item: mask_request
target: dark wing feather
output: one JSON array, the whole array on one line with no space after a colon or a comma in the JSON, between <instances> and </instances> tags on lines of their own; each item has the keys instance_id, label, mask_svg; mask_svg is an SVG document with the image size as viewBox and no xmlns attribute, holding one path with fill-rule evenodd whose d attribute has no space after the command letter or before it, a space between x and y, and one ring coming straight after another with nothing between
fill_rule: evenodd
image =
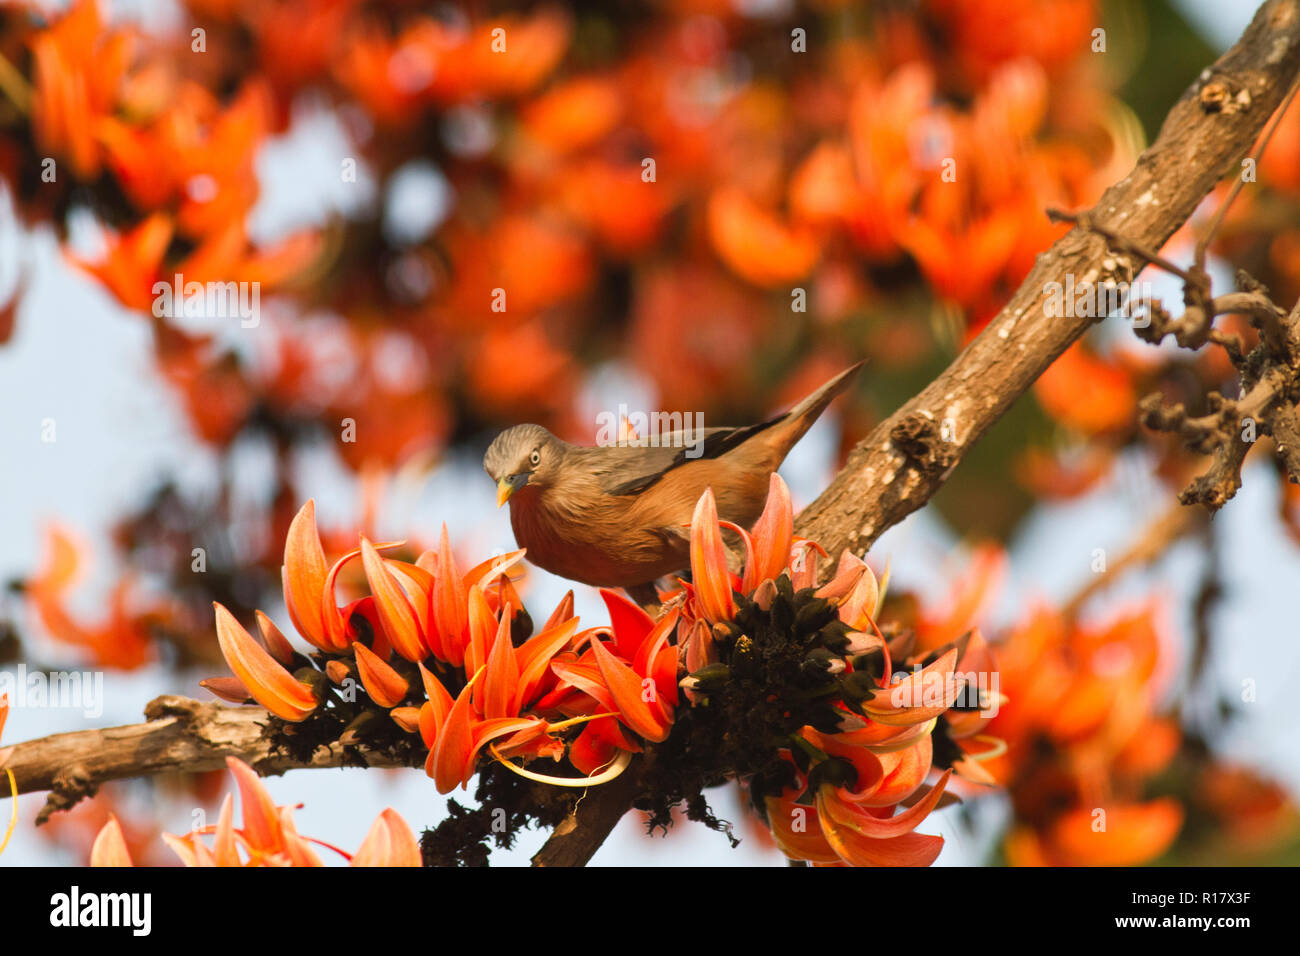
<instances>
[{"instance_id":1,"label":"dark wing feather","mask_svg":"<svg viewBox=\"0 0 1300 956\"><path fill-rule=\"evenodd\" d=\"M719 458L757 434L783 420L787 416L783 414L764 422L746 426L705 429L701 452L688 457L687 453L696 449L684 447L628 448L636 456L627 456L619 463L622 467L606 471L598 476L603 490L612 495L621 496L640 494L655 484L669 471L691 461ZM613 463L614 459L611 455L607 460ZM602 449L607 453L612 449Z\"/></svg>"}]
</instances>

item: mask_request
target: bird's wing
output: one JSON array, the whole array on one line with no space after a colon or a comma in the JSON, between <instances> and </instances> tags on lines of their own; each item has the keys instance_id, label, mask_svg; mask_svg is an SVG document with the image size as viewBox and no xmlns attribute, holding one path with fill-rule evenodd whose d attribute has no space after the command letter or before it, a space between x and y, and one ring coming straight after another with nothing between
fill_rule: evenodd
<instances>
[{"instance_id":1,"label":"bird's wing","mask_svg":"<svg viewBox=\"0 0 1300 956\"><path fill-rule=\"evenodd\" d=\"M660 447L617 446L599 449L599 457L593 456L591 464L603 491L612 495L620 496L640 494L660 480L667 472L691 461L721 457L750 438L786 418L784 414L761 423L737 427L719 427L704 429L702 442L697 433L673 432L660 437Z\"/></svg>"}]
</instances>

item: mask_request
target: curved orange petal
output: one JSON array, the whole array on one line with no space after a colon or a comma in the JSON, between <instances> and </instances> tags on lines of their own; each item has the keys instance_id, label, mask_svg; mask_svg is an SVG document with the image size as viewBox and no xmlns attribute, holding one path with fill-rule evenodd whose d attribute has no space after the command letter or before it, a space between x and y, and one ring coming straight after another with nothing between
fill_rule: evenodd
<instances>
[{"instance_id":1,"label":"curved orange petal","mask_svg":"<svg viewBox=\"0 0 1300 956\"><path fill-rule=\"evenodd\" d=\"M930 814L942 796L953 771L948 770L932 788L915 804L902 812L887 818L877 817L863 811L851 803L846 803L838 799L836 788L824 786L820 788L817 797L819 813L867 838L874 839L885 839L899 836L912 831Z\"/></svg>"},{"instance_id":2,"label":"curved orange petal","mask_svg":"<svg viewBox=\"0 0 1300 956\"><path fill-rule=\"evenodd\" d=\"M667 738L670 726L664 719L661 709L644 700L644 689L643 678L630 667L613 656L599 640L592 640L591 647L605 685L614 701L622 719L627 726L647 740L658 742Z\"/></svg>"},{"instance_id":3,"label":"curved orange petal","mask_svg":"<svg viewBox=\"0 0 1300 956\"><path fill-rule=\"evenodd\" d=\"M351 867L417 867L423 865L419 847L409 827L401 816L391 808L386 808L375 820L362 843L350 861Z\"/></svg>"},{"instance_id":4,"label":"curved orange petal","mask_svg":"<svg viewBox=\"0 0 1300 956\"><path fill-rule=\"evenodd\" d=\"M310 687L296 679L247 633L224 606L218 603L215 606L218 642L223 655L234 673L259 703L281 718L293 722L302 721L317 709L318 703Z\"/></svg>"},{"instance_id":5,"label":"curved orange petal","mask_svg":"<svg viewBox=\"0 0 1300 956\"><path fill-rule=\"evenodd\" d=\"M722 540L715 498L711 489L707 487L696 506L692 518L690 540L690 552L692 576L696 599L704 616L714 623L731 620L736 615L731 580L726 561L726 551Z\"/></svg>"},{"instance_id":6,"label":"curved orange petal","mask_svg":"<svg viewBox=\"0 0 1300 956\"><path fill-rule=\"evenodd\" d=\"M1108 866L1129 866L1145 863L1159 856L1169 848L1182 826L1184 810L1174 798L1164 797L1142 804L1129 804L1101 808L1106 816L1100 817L1095 810L1082 808L1066 812L1052 827L1049 840L1050 848L1066 865Z\"/></svg>"},{"instance_id":7,"label":"curved orange petal","mask_svg":"<svg viewBox=\"0 0 1300 956\"><path fill-rule=\"evenodd\" d=\"M793 541L793 517L792 504L788 488L779 474L773 472L770 477L768 496L762 513L753 527L751 539L753 547L745 566L743 590L748 594L765 580L777 578L788 567Z\"/></svg>"},{"instance_id":8,"label":"curved orange petal","mask_svg":"<svg viewBox=\"0 0 1300 956\"><path fill-rule=\"evenodd\" d=\"M942 714L952 706L961 690L962 684L953 676L959 651L954 647L923 669L886 688L882 688L861 706L874 721L887 724L904 725L927 721Z\"/></svg>"},{"instance_id":9,"label":"curved orange petal","mask_svg":"<svg viewBox=\"0 0 1300 956\"><path fill-rule=\"evenodd\" d=\"M373 701L381 707L390 709L396 706L404 699L409 689L409 682L387 663L376 655L363 644L357 642L352 645L355 655L358 672L364 687Z\"/></svg>"},{"instance_id":10,"label":"curved orange petal","mask_svg":"<svg viewBox=\"0 0 1300 956\"><path fill-rule=\"evenodd\" d=\"M897 837L876 840L866 837L823 816L821 820L823 835L841 859L856 866L897 866L920 867L932 865L945 844L942 837L911 832Z\"/></svg>"},{"instance_id":11,"label":"curved orange petal","mask_svg":"<svg viewBox=\"0 0 1300 956\"><path fill-rule=\"evenodd\" d=\"M91 848L90 863L91 867L132 867L133 865L120 825L114 815L110 814L109 819L98 833Z\"/></svg>"},{"instance_id":12,"label":"curved orange petal","mask_svg":"<svg viewBox=\"0 0 1300 956\"><path fill-rule=\"evenodd\" d=\"M553 657L570 643L580 621L575 617L569 617L551 625L525 642L517 651L519 674L512 712L519 713L533 700L549 670L549 665Z\"/></svg>"},{"instance_id":13,"label":"curved orange petal","mask_svg":"<svg viewBox=\"0 0 1300 956\"><path fill-rule=\"evenodd\" d=\"M467 673L473 673L486 664L488 656L500 623L479 586L477 584L469 586L465 603L468 627L468 641L465 647L463 665Z\"/></svg>"},{"instance_id":14,"label":"curved orange petal","mask_svg":"<svg viewBox=\"0 0 1300 956\"><path fill-rule=\"evenodd\" d=\"M260 610L255 610L255 617L266 648L279 663L287 667L293 663L295 656L293 648L280 630L266 614Z\"/></svg>"},{"instance_id":15,"label":"curved orange petal","mask_svg":"<svg viewBox=\"0 0 1300 956\"><path fill-rule=\"evenodd\" d=\"M428 655L415 610L410 600L376 549L366 538L361 538L361 554L367 581L375 598L375 603L385 634L393 648L406 660L417 661Z\"/></svg>"},{"instance_id":16,"label":"curved orange petal","mask_svg":"<svg viewBox=\"0 0 1300 956\"><path fill-rule=\"evenodd\" d=\"M277 808L255 771L247 764L235 757L227 757L226 762L236 781L241 797L243 827L242 832L252 850L261 853L279 852L283 846L283 833Z\"/></svg>"},{"instance_id":17,"label":"curved orange petal","mask_svg":"<svg viewBox=\"0 0 1300 956\"><path fill-rule=\"evenodd\" d=\"M286 539L282 572L286 605L294 625L304 638L320 648L332 649L327 642L321 607L321 596L325 588L327 567L316 523L314 499L308 499L292 520Z\"/></svg>"},{"instance_id":18,"label":"curved orange petal","mask_svg":"<svg viewBox=\"0 0 1300 956\"><path fill-rule=\"evenodd\" d=\"M570 589L556 606L542 629L543 632L547 631L559 624L574 618L574 592Z\"/></svg>"},{"instance_id":19,"label":"curved orange petal","mask_svg":"<svg viewBox=\"0 0 1300 956\"><path fill-rule=\"evenodd\" d=\"M199 682L200 685L218 697L232 703L242 704L253 700L253 696L243 682L234 677L205 678Z\"/></svg>"},{"instance_id":20,"label":"curved orange petal","mask_svg":"<svg viewBox=\"0 0 1300 956\"><path fill-rule=\"evenodd\" d=\"M221 805L214 841L213 854L216 865L224 867L239 866L241 862L238 854L233 827L233 795L227 793Z\"/></svg>"},{"instance_id":21,"label":"curved orange petal","mask_svg":"<svg viewBox=\"0 0 1300 956\"><path fill-rule=\"evenodd\" d=\"M465 772L474 743L472 701L473 688L475 681L471 680L461 691L442 725L433 748L426 763L426 772L433 777L438 792L444 794L449 793L464 782Z\"/></svg>"},{"instance_id":22,"label":"curved orange petal","mask_svg":"<svg viewBox=\"0 0 1300 956\"><path fill-rule=\"evenodd\" d=\"M611 629L614 635L616 647L620 656L629 661L633 659L642 642L653 626L654 622L648 614L638 605L622 594L607 588L600 588L600 594L609 612Z\"/></svg>"},{"instance_id":23,"label":"curved orange petal","mask_svg":"<svg viewBox=\"0 0 1300 956\"><path fill-rule=\"evenodd\" d=\"M509 631L510 621L509 606L507 605L488 656L482 691L483 715L487 718L514 716L513 705L519 682L519 664Z\"/></svg>"},{"instance_id":24,"label":"curved orange petal","mask_svg":"<svg viewBox=\"0 0 1300 956\"><path fill-rule=\"evenodd\" d=\"M292 807L287 806L279 808L279 814L283 843L283 851L291 866L298 867L320 867L324 864L311 848L308 842L298 834L292 820Z\"/></svg>"},{"instance_id":25,"label":"curved orange petal","mask_svg":"<svg viewBox=\"0 0 1300 956\"><path fill-rule=\"evenodd\" d=\"M438 643L433 649L441 658L454 666L461 666L464 661L467 620L466 604L467 600L466 586L460 577L451 550L447 529L443 524L437 564L436 585L433 592L432 611L438 634Z\"/></svg>"},{"instance_id":26,"label":"curved orange petal","mask_svg":"<svg viewBox=\"0 0 1300 956\"><path fill-rule=\"evenodd\" d=\"M789 858L818 863L836 863L840 858L823 835L817 809L799 804L787 798L767 797L766 802L769 827L779 849Z\"/></svg>"}]
</instances>

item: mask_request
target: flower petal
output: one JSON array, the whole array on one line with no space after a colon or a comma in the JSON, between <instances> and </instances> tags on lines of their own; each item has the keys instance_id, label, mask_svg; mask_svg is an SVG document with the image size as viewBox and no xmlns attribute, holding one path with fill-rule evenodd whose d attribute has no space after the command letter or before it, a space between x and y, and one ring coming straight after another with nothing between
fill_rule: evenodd
<instances>
[{"instance_id":1,"label":"flower petal","mask_svg":"<svg viewBox=\"0 0 1300 956\"><path fill-rule=\"evenodd\" d=\"M593 640L591 646L603 679L624 723L635 732L650 741L658 742L667 738L671 723L665 721L662 710L644 699L645 684L643 678L630 667L613 656L599 640Z\"/></svg>"},{"instance_id":2,"label":"flower petal","mask_svg":"<svg viewBox=\"0 0 1300 956\"><path fill-rule=\"evenodd\" d=\"M293 722L302 721L317 709L318 703L310 687L296 679L247 633L224 606L218 603L214 605L216 612L216 626L219 645L224 657L234 673L259 703L281 718Z\"/></svg>"},{"instance_id":3,"label":"flower petal","mask_svg":"<svg viewBox=\"0 0 1300 956\"><path fill-rule=\"evenodd\" d=\"M696 599L704 616L714 623L731 620L736 615L731 579L726 560L726 550L722 540L715 499L711 488L707 488L696 505L692 518L690 540L690 552L692 576Z\"/></svg>"},{"instance_id":4,"label":"flower petal","mask_svg":"<svg viewBox=\"0 0 1300 956\"><path fill-rule=\"evenodd\" d=\"M793 519L792 504L788 488L778 473L774 472L770 475L769 490L764 509L752 530L753 553L752 559L754 566L753 570L747 560L745 571L746 594L763 581L779 577L789 565L793 540Z\"/></svg>"},{"instance_id":5,"label":"flower petal","mask_svg":"<svg viewBox=\"0 0 1300 956\"><path fill-rule=\"evenodd\" d=\"M363 644L357 642L352 645L356 660L358 673L367 693L375 703L384 708L390 709L398 705L405 697L409 689L409 682L394 669Z\"/></svg>"},{"instance_id":6,"label":"flower petal","mask_svg":"<svg viewBox=\"0 0 1300 956\"><path fill-rule=\"evenodd\" d=\"M519 666L509 629L510 616L508 605L503 615L489 655L482 690L483 715L487 718L515 716L513 706L519 682Z\"/></svg>"},{"instance_id":7,"label":"flower petal","mask_svg":"<svg viewBox=\"0 0 1300 956\"><path fill-rule=\"evenodd\" d=\"M321 610L321 596L325 586L327 570L323 549L316 524L314 499L308 499L292 520L286 539L282 573L286 605L294 625L303 636L314 645L328 649Z\"/></svg>"},{"instance_id":8,"label":"flower petal","mask_svg":"<svg viewBox=\"0 0 1300 956\"><path fill-rule=\"evenodd\" d=\"M626 660L632 660L645 637L653 627L654 621L641 607L622 594L611 589L601 588L600 594L609 612L611 629L614 635L617 652Z\"/></svg>"},{"instance_id":9,"label":"flower petal","mask_svg":"<svg viewBox=\"0 0 1300 956\"><path fill-rule=\"evenodd\" d=\"M420 849L409 827L401 816L391 808L386 808L375 820L362 843L350 862L351 867L417 867L422 865Z\"/></svg>"},{"instance_id":10,"label":"flower petal","mask_svg":"<svg viewBox=\"0 0 1300 956\"><path fill-rule=\"evenodd\" d=\"M403 657L412 662L427 657L427 651L414 607L406 594L375 548L365 537L361 538L361 550L363 565L368 584L375 598L375 603L385 634L393 648Z\"/></svg>"},{"instance_id":11,"label":"flower petal","mask_svg":"<svg viewBox=\"0 0 1300 956\"><path fill-rule=\"evenodd\" d=\"M98 833L91 848L90 863L91 867L129 867L133 866L123 833L115 815L110 814L109 819Z\"/></svg>"},{"instance_id":12,"label":"flower petal","mask_svg":"<svg viewBox=\"0 0 1300 956\"><path fill-rule=\"evenodd\" d=\"M445 523L442 529L437 572L432 604L433 615L438 634L437 644L433 648L440 658L457 667L461 666L464 661L467 621L466 604L467 600L466 585L459 576L450 545Z\"/></svg>"},{"instance_id":13,"label":"flower petal","mask_svg":"<svg viewBox=\"0 0 1300 956\"><path fill-rule=\"evenodd\" d=\"M227 757L226 762L236 781L241 797L243 827L242 832L253 850L262 853L279 852L283 845L283 834L277 808L255 771L247 764L235 757Z\"/></svg>"}]
</instances>

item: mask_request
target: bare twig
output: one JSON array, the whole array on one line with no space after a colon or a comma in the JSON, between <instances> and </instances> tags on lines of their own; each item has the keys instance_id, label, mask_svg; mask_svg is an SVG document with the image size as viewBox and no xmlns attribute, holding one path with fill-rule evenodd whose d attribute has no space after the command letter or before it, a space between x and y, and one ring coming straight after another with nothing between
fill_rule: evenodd
<instances>
[{"instance_id":1,"label":"bare twig","mask_svg":"<svg viewBox=\"0 0 1300 956\"><path fill-rule=\"evenodd\" d=\"M1202 524L1195 512L1176 504L1159 516L1146 527L1135 542L1115 560L1108 562L1105 570L1094 575L1063 607L1062 612L1066 618L1075 618L1088 600L1108 587L1129 571L1150 564L1159 558L1174 542Z\"/></svg>"}]
</instances>

